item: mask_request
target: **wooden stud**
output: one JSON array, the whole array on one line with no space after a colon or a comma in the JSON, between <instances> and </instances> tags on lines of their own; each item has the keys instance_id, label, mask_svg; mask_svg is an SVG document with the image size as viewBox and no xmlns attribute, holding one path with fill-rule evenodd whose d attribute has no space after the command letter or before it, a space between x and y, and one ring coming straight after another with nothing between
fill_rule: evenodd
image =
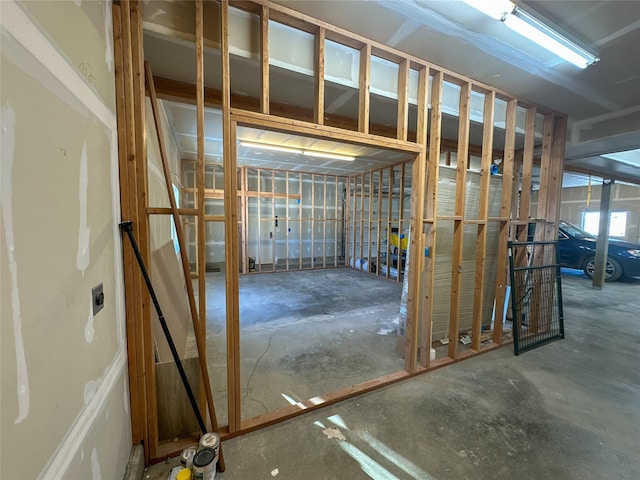
<instances>
[{"instance_id":1,"label":"wooden stud","mask_svg":"<svg viewBox=\"0 0 640 480\"><path fill-rule=\"evenodd\" d=\"M430 132L428 153L429 157L427 168L427 189L425 193L426 200L425 211L425 218L431 222L428 226L425 239L425 248L429 249L429 254L424 260L425 273L423 291L424 293L422 311L424 322L422 331L420 363L425 367L430 364L431 334L431 321L433 309L433 294L435 267L437 224L436 216L440 153L441 149L442 109L442 95L444 74L440 72L433 74L431 98L431 115Z\"/></svg>"},{"instance_id":2,"label":"wooden stud","mask_svg":"<svg viewBox=\"0 0 640 480\"><path fill-rule=\"evenodd\" d=\"M266 4L262 4L260 10L260 51L261 73L261 82L260 111L265 114L270 114L270 76L269 53L269 6Z\"/></svg>"},{"instance_id":3,"label":"wooden stud","mask_svg":"<svg viewBox=\"0 0 640 480\"><path fill-rule=\"evenodd\" d=\"M368 200L369 198L368 207L368 238L367 259L368 271L370 271L371 260L372 240L372 221L373 199L373 171L369 171L369 191Z\"/></svg>"},{"instance_id":4,"label":"wooden stud","mask_svg":"<svg viewBox=\"0 0 640 480\"><path fill-rule=\"evenodd\" d=\"M314 63L314 90L315 94L314 109L314 122L320 125L324 123L325 84L324 82L325 72L325 29L321 26L315 36Z\"/></svg>"},{"instance_id":5,"label":"wooden stud","mask_svg":"<svg viewBox=\"0 0 640 480\"><path fill-rule=\"evenodd\" d=\"M228 419L229 429L231 433L239 429L241 421L240 349L238 272L237 251L233 246L237 244L237 198L235 144L236 128L231 121L230 104L229 25L229 5L228 0L221 0L221 31L222 91L223 158L225 173L225 245L231 248L225 248L226 304L227 350L228 406Z\"/></svg>"},{"instance_id":6,"label":"wooden stud","mask_svg":"<svg viewBox=\"0 0 640 480\"><path fill-rule=\"evenodd\" d=\"M535 126L537 110L535 106L527 108L525 127L525 137L523 155L522 175L520 201L518 220L524 222L529 220L530 216L531 201L532 179L533 162L535 143ZM526 224L517 240L526 242L528 234L528 229Z\"/></svg>"},{"instance_id":7,"label":"wooden stud","mask_svg":"<svg viewBox=\"0 0 640 480\"><path fill-rule=\"evenodd\" d=\"M449 327L449 338L448 353L449 357L455 359L457 355L462 286L464 235L464 225L463 221L465 213L467 163L464 159L468 158L468 152L470 120L471 83L466 83L461 86L459 106L458 148L457 153L455 215L460 218L454 221L453 247L451 269L451 293Z\"/></svg>"},{"instance_id":8,"label":"wooden stud","mask_svg":"<svg viewBox=\"0 0 640 480\"><path fill-rule=\"evenodd\" d=\"M162 134L158 101L153 83L150 64L145 63L152 109L163 170L164 178L172 213L173 220L178 241L188 300L195 336L202 382L208 407L213 431L218 432L218 427L206 359L206 330L196 310L195 299L186 251L186 243L176 202L173 193L170 168L168 163L164 141ZM198 1L195 9L198 11ZM196 19L202 17L196 14Z\"/></svg>"},{"instance_id":9,"label":"wooden stud","mask_svg":"<svg viewBox=\"0 0 640 480\"><path fill-rule=\"evenodd\" d=\"M138 241L141 255L146 265L150 265L149 236L148 216L144 214L148 201L148 183L145 134L145 103L144 72L142 46L142 18L141 5L137 2L123 2L122 5L127 11L123 25L129 30L128 41L130 48L125 62L130 63L130 83L129 91L132 96L131 113L131 132L134 138L132 149L128 152L134 156L133 164L136 172L133 178L136 183L137 221L137 229L134 233ZM157 399L155 387L155 367L152 342L151 309L149 296L142 282L142 277L138 276L140 283L139 291L140 313L139 321L140 323L141 353L144 363L144 377L146 393L146 405L149 451L150 458L155 458L158 445Z\"/></svg>"},{"instance_id":10,"label":"wooden stud","mask_svg":"<svg viewBox=\"0 0 640 480\"><path fill-rule=\"evenodd\" d=\"M371 44L366 44L360 51L360 63L359 86L359 103L358 126L358 131L366 134L369 133L370 115L370 87L371 65Z\"/></svg>"},{"instance_id":11,"label":"wooden stud","mask_svg":"<svg viewBox=\"0 0 640 480\"><path fill-rule=\"evenodd\" d=\"M129 13L119 5L112 5L114 41L114 56L119 169L121 216L124 221L135 221L133 225L136 229L137 217L136 188L135 178L131 178L135 173L131 167L135 165L131 160L133 153L131 149L134 143L132 119L131 93L126 89L131 87L130 64L125 68L125 57L131 55L130 42L130 26L123 27L123 17ZM143 341L137 327L141 323L136 321L139 317L137 308L140 282L139 273L135 268L133 250L124 247L123 252L123 270L124 274L126 327L130 405L130 413L132 432L132 443L136 445L141 443L145 445L145 461L149 461L147 433L147 421L145 405L144 374L144 360L141 349ZM129 40L124 39L128 36Z\"/></svg>"},{"instance_id":12,"label":"wooden stud","mask_svg":"<svg viewBox=\"0 0 640 480\"><path fill-rule=\"evenodd\" d=\"M314 265L315 251L315 174L312 174L311 177L311 218L310 216L311 224L311 268L313 269Z\"/></svg>"},{"instance_id":13,"label":"wooden stud","mask_svg":"<svg viewBox=\"0 0 640 480\"><path fill-rule=\"evenodd\" d=\"M387 267L386 278L389 279L391 275L391 268L392 262L390 262L391 258L391 241L392 219L393 202L392 198L392 194L394 182L394 170L393 166L388 168L389 172L388 177L389 183L387 195L387 244L386 249ZM397 267L397 259L396 261L396 269Z\"/></svg>"},{"instance_id":14,"label":"wooden stud","mask_svg":"<svg viewBox=\"0 0 640 480\"><path fill-rule=\"evenodd\" d=\"M205 177L204 152L204 27L203 0L195 1L196 63L197 107L196 105L198 156L198 206L198 257L197 261L199 274L199 311L197 316L195 310L195 300L191 280L185 275L185 283L190 296L190 305L193 320L201 374L207 402L209 409L211 426L214 431L218 432L218 427L206 359L206 260L204 248L205 234L205 222L204 189ZM182 240L180 250L186 249L186 243L179 225L180 221L172 191L169 167L162 147L161 152L169 196L178 240ZM155 98L155 89L150 66L148 66L149 84ZM186 273L189 269L186 253L182 256L183 269ZM224 458L220 450L219 464L221 471L224 471ZM160 145L162 144L158 121L156 128L158 132ZM212 185L215 187L215 171ZM154 104L158 101L152 98ZM154 111L154 116L158 114Z\"/></svg>"},{"instance_id":15,"label":"wooden stud","mask_svg":"<svg viewBox=\"0 0 640 480\"><path fill-rule=\"evenodd\" d=\"M417 155L412 164L411 189L411 206L408 277L407 314L405 333L405 371L412 373L417 371L418 363L419 322L421 318L420 288L424 277L423 267L424 261L424 214L427 161L428 88L429 70L426 66L419 70L418 84L417 115L417 141L422 147L421 153ZM422 330L429 330L428 334L423 332L423 341L430 347L425 351L423 350L422 360L425 367L430 367L430 350L431 338L430 321L423 321Z\"/></svg>"},{"instance_id":16,"label":"wooden stud","mask_svg":"<svg viewBox=\"0 0 640 480\"><path fill-rule=\"evenodd\" d=\"M358 258L362 259L364 256L364 218L365 196L365 173L362 173L361 178L360 203L359 227L360 237L360 243L359 254Z\"/></svg>"},{"instance_id":17,"label":"wooden stud","mask_svg":"<svg viewBox=\"0 0 640 480\"><path fill-rule=\"evenodd\" d=\"M298 231L299 235L299 268L302 269L303 267L303 250L302 245L303 215L302 202L303 194L302 196L303 188L303 184L302 175L300 172L299 177L299 191L300 195L299 210L299 227Z\"/></svg>"},{"instance_id":18,"label":"wooden stud","mask_svg":"<svg viewBox=\"0 0 640 480\"><path fill-rule=\"evenodd\" d=\"M338 267L338 228L342 223L340 218L341 214L340 213L339 200L339 178L337 175L335 178L336 183L335 190L335 199L334 203L335 211L334 243L334 267Z\"/></svg>"},{"instance_id":19,"label":"wooden stud","mask_svg":"<svg viewBox=\"0 0 640 480\"><path fill-rule=\"evenodd\" d=\"M285 181L286 183L285 192L287 196L285 208L286 222L285 226L286 228L286 269L289 270L290 268L289 260L290 252L289 238L290 226L289 201L289 173L288 170L285 174Z\"/></svg>"},{"instance_id":20,"label":"wooden stud","mask_svg":"<svg viewBox=\"0 0 640 480\"><path fill-rule=\"evenodd\" d=\"M257 168L257 183L258 199L256 203L257 207L257 225L258 243L257 260L256 258L257 266L257 270L259 274L262 270L262 226L261 211L262 207L261 203L262 199L261 194L261 170Z\"/></svg>"},{"instance_id":21,"label":"wooden stud","mask_svg":"<svg viewBox=\"0 0 640 480\"><path fill-rule=\"evenodd\" d=\"M271 237L272 257L272 271L275 272L276 270L277 256L275 222L275 171L271 170L271 208L270 231L272 228L272 233L270 232Z\"/></svg>"},{"instance_id":22,"label":"wooden stud","mask_svg":"<svg viewBox=\"0 0 640 480\"><path fill-rule=\"evenodd\" d=\"M356 249L357 243L357 222L358 190L358 177L357 175L351 178L352 182L352 189L351 187L352 196L351 203L349 207L351 214L351 222L352 226L351 230L352 234L351 249L351 257L354 263L353 266L355 269L355 262L357 255Z\"/></svg>"},{"instance_id":23,"label":"wooden stud","mask_svg":"<svg viewBox=\"0 0 640 480\"><path fill-rule=\"evenodd\" d=\"M248 256L248 237L247 230L249 221L248 220L248 209L247 184L248 180L247 173L247 168L243 167L241 170L241 218L241 240L242 246L241 251L242 261L242 273L245 274L249 273Z\"/></svg>"},{"instance_id":24,"label":"wooden stud","mask_svg":"<svg viewBox=\"0 0 640 480\"><path fill-rule=\"evenodd\" d=\"M397 130L397 138L406 141L408 137L408 123L409 101L409 79L410 67L409 62L406 58L399 65L398 92Z\"/></svg>"},{"instance_id":25,"label":"wooden stud","mask_svg":"<svg viewBox=\"0 0 640 480\"><path fill-rule=\"evenodd\" d=\"M381 242L382 216L382 195L383 173L382 169L377 170L378 176L378 195L377 199L378 203L377 214L377 234L376 257L376 275L380 277L380 270L381 252L380 248Z\"/></svg>"},{"instance_id":26,"label":"wooden stud","mask_svg":"<svg viewBox=\"0 0 640 480\"><path fill-rule=\"evenodd\" d=\"M476 260L474 282L474 296L472 330L472 349L479 352L481 345L481 336L482 318L484 307L484 280L486 253L487 229L490 186L494 130L494 124L495 96L494 92L485 93L483 123L483 151L481 160L478 226L476 241Z\"/></svg>"},{"instance_id":27,"label":"wooden stud","mask_svg":"<svg viewBox=\"0 0 640 480\"><path fill-rule=\"evenodd\" d=\"M503 184L500 217L500 229L498 245L495 312L493 343L502 344L503 325L502 321L505 311L504 303L506 298L508 245L509 238L512 198L515 151L517 100L510 100L507 104L506 114L505 145L503 163Z\"/></svg>"},{"instance_id":28,"label":"wooden stud","mask_svg":"<svg viewBox=\"0 0 640 480\"><path fill-rule=\"evenodd\" d=\"M406 166L406 162L403 162L400 166L400 170L399 205L399 213L398 217L399 233L400 234L405 231L404 226L406 219L404 218L405 198L405 186Z\"/></svg>"},{"instance_id":29,"label":"wooden stud","mask_svg":"<svg viewBox=\"0 0 640 480\"><path fill-rule=\"evenodd\" d=\"M205 171L204 148L205 135L204 130L204 27L203 1L195 1L195 26L196 40L195 44L196 64L196 133L197 151L196 170L197 174L196 181L196 208L198 212L196 216L196 258L198 285L198 312L197 317L200 321L198 327L194 326L194 331L197 341L202 342L206 337L206 253L205 188L206 178ZM206 368L206 348L201 353L199 350L199 357L204 356L204 364ZM206 370L201 369L203 376Z\"/></svg>"},{"instance_id":30,"label":"wooden stud","mask_svg":"<svg viewBox=\"0 0 640 480\"><path fill-rule=\"evenodd\" d=\"M324 175L324 185L323 196L324 194L323 203L324 214L323 227L323 267L326 267L326 234L327 212L327 199L326 195L327 185L327 177L328 176Z\"/></svg>"}]
</instances>

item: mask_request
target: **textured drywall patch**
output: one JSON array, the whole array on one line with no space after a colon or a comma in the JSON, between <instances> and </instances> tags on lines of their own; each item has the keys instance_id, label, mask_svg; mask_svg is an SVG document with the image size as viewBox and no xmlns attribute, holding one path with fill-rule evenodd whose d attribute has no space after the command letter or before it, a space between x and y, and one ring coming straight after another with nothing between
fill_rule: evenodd
<instances>
[{"instance_id":1,"label":"textured drywall patch","mask_svg":"<svg viewBox=\"0 0 640 480\"><path fill-rule=\"evenodd\" d=\"M16 360L18 415L13 424L21 423L27 416L29 412L30 400L29 381L22 332L22 321L20 307L20 299L18 283L18 267L15 257L15 247L13 227L12 192L12 177L13 157L15 144L16 114L10 103L2 107L0 121L1 134L0 179L0 192L2 217L5 234L5 241L9 266L12 314Z\"/></svg>"},{"instance_id":2,"label":"textured drywall patch","mask_svg":"<svg viewBox=\"0 0 640 480\"><path fill-rule=\"evenodd\" d=\"M43 66L78 100L84 105L106 126L112 130L116 131L116 120L115 115L97 94L92 89L85 80L63 55L38 28L23 10L19 7L15 1L2 0L2 14L0 21L3 27Z\"/></svg>"},{"instance_id":3,"label":"textured drywall patch","mask_svg":"<svg viewBox=\"0 0 640 480\"><path fill-rule=\"evenodd\" d=\"M85 339L88 343L92 343L94 339L95 334L94 323L93 306L93 302L91 298L89 300L89 310L87 324L85 328Z\"/></svg>"},{"instance_id":4,"label":"textured drywall patch","mask_svg":"<svg viewBox=\"0 0 640 480\"><path fill-rule=\"evenodd\" d=\"M90 245L90 230L87 225L88 179L88 165L87 148L85 143L83 145L80 162L79 187L79 196L80 212L78 238L77 263L78 270L82 271L83 275L90 262L89 243Z\"/></svg>"},{"instance_id":5,"label":"textured drywall patch","mask_svg":"<svg viewBox=\"0 0 640 480\"><path fill-rule=\"evenodd\" d=\"M65 436L40 473L37 479L60 478L65 478L67 470L77 454L82 448L82 444L87 437L89 431L95 424L96 420L101 414L113 388L124 373L126 366L126 357L123 349L120 349L102 376L95 380L87 382L84 389L84 407Z\"/></svg>"},{"instance_id":6,"label":"textured drywall patch","mask_svg":"<svg viewBox=\"0 0 640 480\"><path fill-rule=\"evenodd\" d=\"M129 391L128 378L126 377L125 376L124 381L123 397L124 403L124 410L126 414L129 414L129 404L130 400L129 395Z\"/></svg>"},{"instance_id":7,"label":"textured drywall patch","mask_svg":"<svg viewBox=\"0 0 640 480\"><path fill-rule=\"evenodd\" d=\"M94 447L91 454L91 462L92 480L101 480L101 474L99 460L97 451L95 447Z\"/></svg>"},{"instance_id":8,"label":"textured drywall patch","mask_svg":"<svg viewBox=\"0 0 640 480\"><path fill-rule=\"evenodd\" d=\"M113 46L112 23L112 17L111 2L106 1L104 2L105 14L104 16L105 20L105 38L106 42L105 53L105 62L107 65L108 71L111 72L113 67Z\"/></svg>"}]
</instances>

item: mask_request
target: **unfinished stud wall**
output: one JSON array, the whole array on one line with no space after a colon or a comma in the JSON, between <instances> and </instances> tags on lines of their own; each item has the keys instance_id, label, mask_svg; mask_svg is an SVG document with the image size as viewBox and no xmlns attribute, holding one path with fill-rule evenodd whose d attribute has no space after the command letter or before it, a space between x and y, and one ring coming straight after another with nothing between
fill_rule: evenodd
<instances>
[{"instance_id":1,"label":"unfinished stud wall","mask_svg":"<svg viewBox=\"0 0 640 480\"><path fill-rule=\"evenodd\" d=\"M406 162L354 176L349 179L348 245L347 250L348 266L397 281L401 281L406 260L411 214L411 162Z\"/></svg>"},{"instance_id":2,"label":"unfinished stud wall","mask_svg":"<svg viewBox=\"0 0 640 480\"><path fill-rule=\"evenodd\" d=\"M251 168L244 168L240 170L247 188L240 195L246 205L242 226L246 240L242 254L245 258L243 273L333 267L344 265L343 212L345 177Z\"/></svg>"},{"instance_id":3,"label":"unfinished stud wall","mask_svg":"<svg viewBox=\"0 0 640 480\"><path fill-rule=\"evenodd\" d=\"M433 64L306 16L277 3L223 0L219 2L144 3L145 59L160 65L170 52L176 59L170 68L152 77L160 97L197 105L197 137L188 150L197 160L184 183L182 214L194 218L185 228L192 245L189 255L198 289L198 317L206 318L205 270L210 262L205 241L224 241L225 310L226 384L215 385L227 407L221 435L238 435L325 405L497 347L510 340L501 322L496 322L488 339L482 329L495 300L496 318L502 319L506 294L507 242L526 231L531 211L531 184L534 149L541 149L541 202L534 216L545 224L540 237L551 239L558 219L559 189L567 120L559 113L521 101L510 94L444 70ZM410 229L405 338L398 343L405 357L405 369L253 418L243 417L239 312L239 271L250 272L249 256L260 257L262 271L318 266L319 255L328 264L333 254L344 266L363 258L371 265L375 256L376 274L391 278L394 250L388 237L397 232L399 248L395 266L402 266L402 234ZM236 147L239 127L266 130L397 152L410 163L357 174L345 180L344 219L344 253L340 251L339 232L331 229L326 197L334 195L326 181L296 173L298 181L280 172L237 172ZM145 439L151 460L176 452L193 439L181 438L179 443L159 443L155 411L145 411L145 403L154 404L158 392L148 379L134 388L139 426L133 430ZM431 363L432 323L437 316L439 264L450 253L451 260L442 264L451 295L442 318L452 339L445 354ZM129 367L139 375L153 368L150 332L143 328L131 330L129 337L137 355ZM439 211L439 200L447 191L439 180L442 153L456 169L453 213ZM222 137L216 140L216 152L205 155L204 107L220 109ZM144 236L153 208L146 204L146 186L137 181L137 188L124 189L139 211L131 212ZM219 166L225 172L220 192L206 179L209 159L222 156ZM457 334L468 327L471 273L473 277L471 345L459 353ZM141 43L131 45L133 80L140 78ZM494 158L501 159L498 180L492 179L490 172ZM144 94L144 85L134 86L133 107ZM138 154L134 165L146 174L144 155ZM142 19L137 17L131 32L142 32ZM134 316L147 326L144 308ZM196 331L196 339L206 341L206 330ZM330 237L333 232L337 252L332 253ZM496 205L490 202L492 191L500 198ZM338 98L349 100L334 110ZM410 188L411 196L396 194ZM489 259L497 251L495 267ZM472 203L477 188L477 206Z\"/></svg>"},{"instance_id":4,"label":"unfinished stud wall","mask_svg":"<svg viewBox=\"0 0 640 480\"><path fill-rule=\"evenodd\" d=\"M1 276L2 290L0 335L2 403L0 433L0 478L123 478L132 444L125 335L119 196L111 4L107 2L24 2L2 1L0 7L2 31L1 70L1 201L2 207ZM103 283L105 307L94 316L92 308L92 287Z\"/></svg>"}]
</instances>

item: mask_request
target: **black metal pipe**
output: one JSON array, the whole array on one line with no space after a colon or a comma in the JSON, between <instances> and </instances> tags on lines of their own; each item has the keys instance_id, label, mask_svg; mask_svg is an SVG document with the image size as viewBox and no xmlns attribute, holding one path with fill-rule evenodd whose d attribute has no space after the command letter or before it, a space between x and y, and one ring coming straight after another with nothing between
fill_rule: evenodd
<instances>
[{"instance_id":1,"label":"black metal pipe","mask_svg":"<svg viewBox=\"0 0 640 480\"><path fill-rule=\"evenodd\" d=\"M159 303L143 260L133 234L132 222L129 221L120 223L120 227L127 235L130 241L151 297L166 339L168 343L186 392L201 430L203 434L207 433L207 429L190 385L186 375L171 335L163 315Z\"/></svg>"}]
</instances>

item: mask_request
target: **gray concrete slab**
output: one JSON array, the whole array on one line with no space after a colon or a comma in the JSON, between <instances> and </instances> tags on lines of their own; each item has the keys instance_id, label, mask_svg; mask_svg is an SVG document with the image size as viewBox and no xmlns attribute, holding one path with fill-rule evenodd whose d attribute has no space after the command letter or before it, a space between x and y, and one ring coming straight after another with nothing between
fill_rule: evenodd
<instances>
[{"instance_id":1,"label":"gray concrete slab","mask_svg":"<svg viewBox=\"0 0 640 480\"><path fill-rule=\"evenodd\" d=\"M218 479L267 479L292 480L315 479L542 479L639 479L640 473L640 280L609 284L601 291L592 289L590 281L583 276L564 274L563 281L566 338L516 357L509 346L471 359L228 441L223 444L227 469ZM145 475L148 479L166 478L170 463L148 469Z\"/></svg>"},{"instance_id":2,"label":"gray concrete slab","mask_svg":"<svg viewBox=\"0 0 640 480\"><path fill-rule=\"evenodd\" d=\"M402 285L349 268L335 269L300 271L247 275L240 278L240 335L242 402L243 419L248 419L320 395L404 369L404 361L396 352L396 332L400 306ZM220 424L227 424L226 391L226 348L224 294L224 274L207 274L207 298L208 302L207 337L208 365Z\"/></svg>"}]
</instances>

